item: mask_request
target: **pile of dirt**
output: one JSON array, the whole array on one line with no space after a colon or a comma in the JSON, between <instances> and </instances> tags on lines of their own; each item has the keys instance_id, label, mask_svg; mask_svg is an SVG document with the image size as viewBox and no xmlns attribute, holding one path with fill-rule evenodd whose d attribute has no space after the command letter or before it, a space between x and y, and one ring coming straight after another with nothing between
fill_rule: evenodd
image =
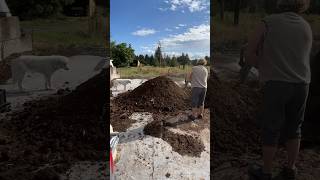
<instances>
[{"instance_id":1,"label":"pile of dirt","mask_svg":"<svg viewBox=\"0 0 320 180\"><path fill-rule=\"evenodd\" d=\"M146 125L144 129L144 134L160 138L169 143L172 147L173 151L177 152L182 155L186 155L191 156L200 157L202 151L204 151L204 145L200 138L190 135L177 133L170 130L163 126L163 122L161 120L157 119L152 122Z\"/></svg>"},{"instance_id":2,"label":"pile of dirt","mask_svg":"<svg viewBox=\"0 0 320 180\"><path fill-rule=\"evenodd\" d=\"M115 131L125 131L134 121L129 119L129 116L134 112L152 112L156 114L171 114L176 112L179 110L185 110L189 108L189 99L190 95L189 90L183 89L179 87L176 83L167 77L163 76L160 76L145 82L141 85L133 90L119 95L111 101L110 108L111 109L110 113L111 115L110 120L113 127Z\"/></svg>"},{"instance_id":3,"label":"pile of dirt","mask_svg":"<svg viewBox=\"0 0 320 180\"><path fill-rule=\"evenodd\" d=\"M260 133L256 122L262 98L262 94L259 87L252 87L244 84L240 85L236 82L228 81L222 81L213 73L208 82L209 88L207 102L211 112L211 118L213 134L214 151L221 152L239 154L250 152L255 152L259 151L259 146L256 144L260 142Z\"/></svg>"},{"instance_id":4,"label":"pile of dirt","mask_svg":"<svg viewBox=\"0 0 320 180\"><path fill-rule=\"evenodd\" d=\"M107 97L107 78L105 70L77 87L74 91L61 96L57 95L44 99L28 102L24 104L24 109L18 112L15 112L9 115L11 119L2 123L0 127L9 131L12 141L5 146L0 146L0 152L9 151L8 160L0 162L1 166L9 162L14 164L12 172L15 173L23 174L24 180L34 176L29 174L44 164L54 164L54 170L58 172L64 172L72 162L80 160L103 160L107 149L106 144L107 140L106 136L107 132L105 121L101 119L102 109ZM0 173L0 178L5 173L9 172L7 168L4 172L1 168Z\"/></svg>"},{"instance_id":5,"label":"pile of dirt","mask_svg":"<svg viewBox=\"0 0 320 180\"><path fill-rule=\"evenodd\" d=\"M178 110L184 110L188 108L188 102L186 101L189 97L185 91L181 88L173 81L167 77L163 76L159 76L144 83L140 86L136 88L132 91L120 95L114 100L119 104L125 104L129 108L134 108L135 111L149 111L156 112L154 111L167 112L172 112Z\"/></svg>"}]
</instances>

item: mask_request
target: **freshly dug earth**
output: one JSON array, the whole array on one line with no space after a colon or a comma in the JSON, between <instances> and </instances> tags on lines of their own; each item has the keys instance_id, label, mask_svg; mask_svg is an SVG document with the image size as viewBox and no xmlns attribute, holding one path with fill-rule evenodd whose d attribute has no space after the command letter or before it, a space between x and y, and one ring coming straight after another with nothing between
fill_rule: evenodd
<instances>
[{"instance_id":1,"label":"freshly dug earth","mask_svg":"<svg viewBox=\"0 0 320 180\"><path fill-rule=\"evenodd\" d=\"M4 137L9 137L5 144L0 144L0 151L7 156L0 161L0 177L11 177L8 179L37 179L45 172L37 170L45 164L50 165L51 169L44 174L52 174L47 179L54 178L56 176L54 172L63 173L68 169L71 163L80 160L103 160L107 149L106 144L107 140L106 136L107 132L104 123L101 118L103 104L105 103L107 95L106 87L107 81L106 70L103 71L79 86L75 90L68 94L61 96L56 95L51 97L35 101L31 101L24 104L24 109L19 112L14 112L6 117L11 119L3 121L0 125L1 130L6 130ZM6 164L13 164L11 167Z\"/></svg>"},{"instance_id":2,"label":"freshly dug earth","mask_svg":"<svg viewBox=\"0 0 320 180\"><path fill-rule=\"evenodd\" d=\"M129 119L129 116L134 112L149 112L167 114L174 113L180 110L185 110L189 108L189 104L188 103L190 95L189 90L181 89L176 83L170 79L164 76L161 76L147 81L138 87L131 91L118 95L115 99L111 100L110 109L111 107L111 119L110 117L111 124L116 131L125 131L134 121Z\"/></svg>"},{"instance_id":3,"label":"freshly dug earth","mask_svg":"<svg viewBox=\"0 0 320 180\"><path fill-rule=\"evenodd\" d=\"M125 104L129 108L134 108L135 111L164 112L172 112L178 110L183 110L187 109L188 105L187 99L189 97L185 91L181 88L173 81L167 77L163 76L160 76L145 82L140 86L136 88L132 91L120 95L115 99L116 103L121 104Z\"/></svg>"},{"instance_id":4,"label":"freshly dug earth","mask_svg":"<svg viewBox=\"0 0 320 180\"><path fill-rule=\"evenodd\" d=\"M259 146L256 144L260 142L259 131L256 121L260 105L261 105L262 94L260 90L259 86L253 87L255 86L240 85L235 82L220 81L218 77L213 73L208 82L209 89L207 102L211 112L211 118L213 134L214 151L229 153L240 154L248 152L255 152L259 151Z\"/></svg>"},{"instance_id":5,"label":"freshly dug earth","mask_svg":"<svg viewBox=\"0 0 320 180\"><path fill-rule=\"evenodd\" d=\"M204 145L199 137L195 137L191 135L175 133L164 127L162 121L160 120L154 120L154 121L150 123L144 128L144 132L146 135L150 135L156 137L161 138L172 146L173 151L177 152L182 155L184 155L200 157L202 151L204 151Z\"/></svg>"}]
</instances>

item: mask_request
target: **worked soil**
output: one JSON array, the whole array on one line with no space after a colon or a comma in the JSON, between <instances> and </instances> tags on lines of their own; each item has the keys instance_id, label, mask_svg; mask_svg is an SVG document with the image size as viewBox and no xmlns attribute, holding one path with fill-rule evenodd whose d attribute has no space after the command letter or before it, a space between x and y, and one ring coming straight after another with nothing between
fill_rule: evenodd
<instances>
[{"instance_id":1,"label":"worked soil","mask_svg":"<svg viewBox=\"0 0 320 180\"><path fill-rule=\"evenodd\" d=\"M111 109L111 116L110 120L113 127L115 131L125 131L134 121L129 119L129 116L134 112L151 112L155 114L170 114L175 113L180 110L185 110L189 108L189 102L190 93L186 90L181 88L173 81L167 77L161 76L147 81L132 91L127 92L119 95L111 101L110 107Z\"/></svg>"},{"instance_id":2,"label":"worked soil","mask_svg":"<svg viewBox=\"0 0 320 180\"><path fill-rule=\"evenodd\" d=\"M185 91L181 88L173 81L167 77L163 76L160 76L153 79L147 81L141 85L130 92L124 93L118 96L115 100L119 104L125 104L128 108L132 107L135 111L164 112L171 112L179 110L183 110L187 109L188 105L187 99L190 98Z\"/></svg>"},{"instance_id":3,"label":"worked soil","mask_svg":"<svg viewBox=\"0 0 320 180\"><path fill-rule=\"evenodd\" d=\"M0 179L18 179L22 180L37 179L56 179L56 174L65 172L73 162L80 160L105 160L105 153L107 149L106 127L105 122L101 119L102 109L107 97L107 74L105 70L77 87L74 91L63 95L55 95L51 97L25 103L23 110L9 114L6 118L10 118L10 120L3 120L0 125L1 130L6 133L0 136L0 139L4 139L2 144L0 144L0 150L2 155L0 159ZM44 170L40 170L43 165L49 166ZM43 173L50 177L42 177Z\"/></svg>"},{"instance_id":4,"label":"worked soil","mask_svg":"<svg viewBox=\"0 0 320 180\"><path fill-rule=\"evenodd\" d=\"M186 155L191 156L200 157L202 151L204 151L204 145L200 138L190 135L177 133L173 132L165 127L162 122L161 119L157 119L152 122L146 125L144 129L144 134L156 137L161 138L172 146L173 151L177 152L182 155Z\"/></svg>"},{"instance_id":5,"label":"worked soil","mask_svg":"<svg viewBox=\"0 0 320 180\"><path fill-rule=\"evenodd\" d=\"M209 89L207 102L209 105L211 112L211 123L212 123L214 150L220 152L240 154L248 152L257 152L259 149L256 144L260 142L259 131L256 121L258 114L262 96L259 86L255 86L241 85L235 82L220 81L216 74L212 74L208 82Z\"/></svg>"}]
</instances>

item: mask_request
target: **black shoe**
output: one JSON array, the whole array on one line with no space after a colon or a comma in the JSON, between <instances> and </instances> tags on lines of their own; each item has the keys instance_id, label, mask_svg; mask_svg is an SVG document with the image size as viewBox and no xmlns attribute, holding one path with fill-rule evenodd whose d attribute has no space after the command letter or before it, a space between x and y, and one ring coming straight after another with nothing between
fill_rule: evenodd
<instances>
[{"instance_id":1,"label":"black shoe","mask_svg":"<svg viewBox=\"0 0 320 180\"><path fill-rule=\"evenodd\" d=\"M200 119L204 118L203 117L200 113L197 118Z\"/></svg>"},{"instance_id":2,"label":"black shoe","mask_svg":"<svg viewBox=\"0 0 320 180\"><path fill-rule=\"evenodd\" d=\"M263 172L262 167L261 167L257 165L254 165L250 166L248 171L250 180L271 180L272 178L272 174L267 174Z\"/></svg>"},{"instance_id":3,"label":"black shoe","mask_svg":"<svg viewBox=\"0 0 320 180\"><path fill-rule=\"evenodd\" d=\"M295 180L297 175L297 168L293 169L292 169L286 167L282 168L282 169L280 173L281 177L286 180Z\"/></svg>"}]
</instances>

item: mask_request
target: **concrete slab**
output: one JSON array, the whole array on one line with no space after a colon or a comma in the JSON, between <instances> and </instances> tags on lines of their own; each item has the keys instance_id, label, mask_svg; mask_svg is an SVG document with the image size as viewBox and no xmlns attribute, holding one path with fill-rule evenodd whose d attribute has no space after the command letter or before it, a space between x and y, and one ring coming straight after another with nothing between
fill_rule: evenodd
<instances>
[{"instance_id":1,"label":"concrete slab","mask_svg":"<svg viewBox=\"0 0 320 180\"><path fill-rule=\"evenodd\" d=\"M201 131L199 135L205 146L205 151L202 152L200 157L196 157L182 156L176 152L173 151L171 146L164 140L146 135L143 134L143 127L149 122L153 121L152 117L150 113L134 113L130 118L137 120L127 131L120 136L120 143L118 147L119 160L116 164L116 178L119 179L131 180L150 179L171 179L200 180L198 179L209 180L210 178L210 132L208 128ZM190 134L190 132L173 128L168 128L177 133L181 133Z\"/></svg>"}]
</instances>

